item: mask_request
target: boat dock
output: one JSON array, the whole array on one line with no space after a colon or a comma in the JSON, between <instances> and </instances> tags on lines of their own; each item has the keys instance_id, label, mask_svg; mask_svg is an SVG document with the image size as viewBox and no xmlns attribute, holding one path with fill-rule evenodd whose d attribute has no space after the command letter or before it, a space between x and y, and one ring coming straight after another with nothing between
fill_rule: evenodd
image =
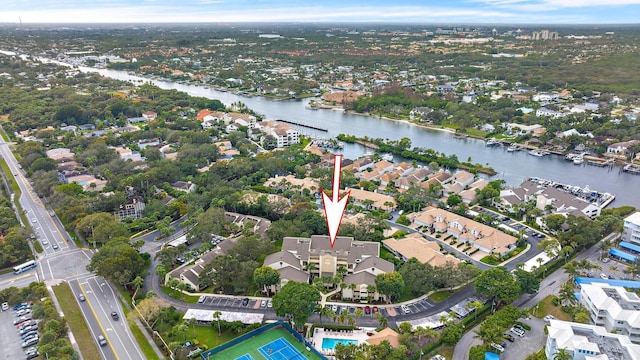
<instances>
[{"instance_id":1,"label":"boat dock","mask_svg":"<svg viewBox=\"0 0 640 360\"><path fill-rule=\"evenodd\" d=\"M587 184L584 188L568 184L565 184L537 177L532 177L527 179L544 187L554 187L560 190L573 195L578 198L593 204L602 209L606 207L615 200L615 195L608 193L602 193L592 189L591 190Z\"/></svg>"},{"instance_id":2,"label":"boat dock","mask_svg":"<svg viewBox=\"0 0 640 360\"><path fill-rule=\"evenodd\" d=\"M625 165L622 170L625 172L627 172L633 174L640 175L640 165L631 163L629 163Z\"/></svg>"},{"instance_id":3,"label":"boat dock","mask_svg":"<svg viewBox=\"0 0 640 360\"><path fill-rule=\"evenodd\" d=\"M300 126L311 129L326 132L328 132L328 129L302 123L291 121L290 120L276 119L275 121L286 123L294 125Z\"/></svg>"}]
</instances>

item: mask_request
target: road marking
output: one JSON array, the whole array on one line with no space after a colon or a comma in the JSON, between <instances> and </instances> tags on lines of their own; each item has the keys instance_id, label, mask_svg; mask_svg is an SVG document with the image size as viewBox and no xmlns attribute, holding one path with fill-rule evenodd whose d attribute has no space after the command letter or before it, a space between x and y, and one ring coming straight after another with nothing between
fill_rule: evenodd
<instances>
[{"instance_id":1,"label":"road marking","mask_svg":"<svg viewBox=\"0 0 640 360\"><path fill-rule=\"evenodd\" d=\"M105 330L102 325L102 324L89 300L89 299L82 286L80 286L80 290L84 293L85 299L90 308L91 312L92 312L97 323L105 337L106 338L108 338ZM119 358L112 344L110 339L109 338L108 345L111 349L116 359L116 360L120 359ZM97 341L97 335L96 337L94 333L94 340ZM99 348L101 348L100 344L98 344Z\"/></svg>"}]
</instances>

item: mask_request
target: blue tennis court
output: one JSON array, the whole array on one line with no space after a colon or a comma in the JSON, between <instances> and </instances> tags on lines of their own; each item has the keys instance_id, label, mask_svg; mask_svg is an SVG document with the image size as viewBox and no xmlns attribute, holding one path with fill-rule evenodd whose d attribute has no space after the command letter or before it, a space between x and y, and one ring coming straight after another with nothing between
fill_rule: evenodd
<instances>
[{"instance_id":1,"label":"blue tennis court","mask_svg":"<svg viewBox=\"0 0 640 360\"><path fill-rule=\"evenodd\" d=\"M285 339L282 337L275 340L270 343L263 346L258 349L261 354L268 360L278 360L307 359L295 348Z\"/></svg>"},{"instance_id":2,"label":"blue tennis court","mask_svg":"<svg viewBox=\"0 0 640 360\"><path fill-rule=\"evenodd\" d=\"M255 360L248 354L246 354L242 356L237 358L236 360Z\"/></svg>"}]
</instances>

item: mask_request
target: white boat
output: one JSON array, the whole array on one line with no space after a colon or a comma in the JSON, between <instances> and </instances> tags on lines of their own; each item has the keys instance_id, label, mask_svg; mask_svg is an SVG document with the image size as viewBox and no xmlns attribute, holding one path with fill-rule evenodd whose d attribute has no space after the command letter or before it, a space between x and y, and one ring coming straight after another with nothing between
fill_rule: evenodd
<instances>
[{"instance_id":1,"label":"white boat","mask_svg":"<svg viewBox=\"0 0 640 360\"><path fill-rule=\"evenodd\" d=\"M541 157L545 155L546 154L542 151L537 149L533 149L529 151L529 154L534 156Z\"/></svg>"},{"instance_id":2,"label":"white boat","mask_svg":"<svg viewBox=\"0 0 640 360\"><path fill-rule=\"evenodd\" d=\"M573 163L576 165L581 165L584 161L584 160L582 156L578 156L573 159Z\"/></svg>"},{"instance_id":3,"label":"white boat","mask_svg":"<svg viewBox=\"0 0 640 360\"><path fill-rule=\"evenodd\" d=\"M508 152L512 152L520 150L519 149L519 147L517 145L513 144L514 145L510 145L507 149Z\"/></svg>"},{"instance_id":4,"label":"white boat","mask_svg":"<svg viewBox=\"0 0 640 360\"><path fill-rule=\"evenodd\" d=\"M380 158L387 161L392 162L394 161L393 155L390 153L385 153L380 155Z\"/></svg>"},{"instance_id":5,"label":"white boat","mask_svg":"<svg viewBox=\"0 0 640 360\"><path fill-rule=\"evenodd\" d=\"M492 138L488 140L485 145L487 146L491 146L496 145L500 143L498 140Z\"/></svg>"}]
</instances>

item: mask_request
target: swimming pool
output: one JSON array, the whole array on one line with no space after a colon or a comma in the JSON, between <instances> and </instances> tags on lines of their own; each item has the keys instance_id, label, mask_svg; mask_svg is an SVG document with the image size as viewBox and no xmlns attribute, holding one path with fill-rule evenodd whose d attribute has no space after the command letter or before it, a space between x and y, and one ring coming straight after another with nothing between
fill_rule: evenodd
<instances>
[{"instance_id":1,"label":"swimming pool","mask_svg":"<svg viewBox=\"0 0 640 360\"><path fill-rule=\"evenodd\" d=\"M323 338L322 345L322 349L325 350L333 350L338 343L342 343L343 345L347 345L352 344L357 345L359 341L355 340L344 339L328 338Z\"/></svg>"}]
</instances>

